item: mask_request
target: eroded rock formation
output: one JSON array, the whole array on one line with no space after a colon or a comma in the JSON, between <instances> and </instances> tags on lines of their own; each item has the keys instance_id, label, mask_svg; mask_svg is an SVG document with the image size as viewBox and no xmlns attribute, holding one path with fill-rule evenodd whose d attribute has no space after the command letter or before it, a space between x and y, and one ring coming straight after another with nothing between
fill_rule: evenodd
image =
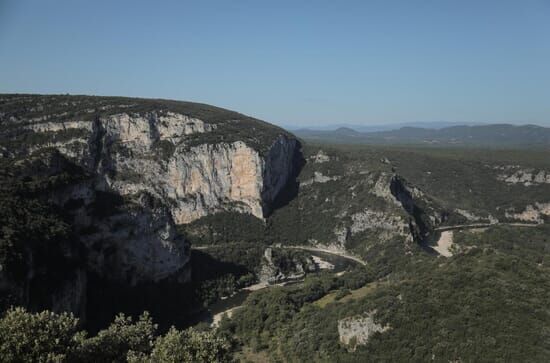
<instances>
[{"instance_id":1,"label":"eroded rock formation","mask_svg":"<svg viewBox=\"0 0 550 363\"><path fill-rule=\"evenodd\" d=\"M275 127L233 112L204 105L152 100L134 100L127 104L108 98L86 98L82 100L65 96L14 97L11 111L8 106L0 115L4 127L0 133L2 157L13 160L27 160L32 157L47 158L50 164L69 163L87 176L44 194L41 198L61 208L70 216L71 224L85 250L85 268L97 277L129 286L158 282L162 280L185 282L190 279L190 249L185 237L177 232L176 224L184 224L216 212L228 210L246 213L262 219L270 212L274 201L293 176L295 161L300 145L293 136ZM56 297L48 305L58 311L69 310L77 313L83 310L86 286L86 271L79 270L51 295ZM70 173L70 170L58 169L58 174ZM191 114L205 115L206 120Z\"/></svg>"},{"instance_id":2,"label":"eroded rock formation","mask_svg":"<svg viewBox=\"0 0 550 363\"><path fill-rule=\"evenodd\" d=\"M347 347L349 351L354 351L358 345L366 345L371 336L376 333L383 333L391 328L387 325L383 326L375 321L376 310L368 312L362 316L355 316L342 319L338 321L338 330L340 342Z\"/></svg>"},{"instance_id":3,"label":"eroded rock formation","mask_svg":"<svg viewBox=\"0 0 550 363\"><path fill-rule=\"evenodd\" d=\"M73 131L74 137L58 142L52 142L32 147L32 151L44 147L55 147L79 164L95 170L104 177L107 188L124 196L146 191L168 205L176 224L188 223L210 213L226 209L232 209L249 213L261 219L269 210L270 204L288 181L292 172L294 152L298 146L296 140L283 134L273 140L265 157L244 141L209 143L207 134L216 129L216 125L210 125L198 119L175 113L150 112L143 114L116 114L90 121L48 122L28 125L27 128L40 133L51 133ZM192 146L186 143L186 136L205 133L204 142Z\"/></svg>"}]
</instances>

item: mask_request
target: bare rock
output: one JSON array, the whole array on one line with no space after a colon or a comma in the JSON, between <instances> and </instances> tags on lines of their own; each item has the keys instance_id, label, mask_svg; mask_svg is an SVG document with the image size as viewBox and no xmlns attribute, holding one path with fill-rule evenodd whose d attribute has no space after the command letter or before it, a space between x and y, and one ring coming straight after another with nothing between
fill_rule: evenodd
<instances>
[{"instance_id":1,"label":"bare rock","mask_svg":"<svg viewBox=\"0 0 550 363\"><path fill-rule=\"evenodd\" d=\"M338 321L338 330L340 342L344 345L351 351L355 351L358 345L366 345L373 334L378 333L382 333L390 329L389 325L383 326L375 322L374 318L376 314L376 310L373 310L362 316L355 316L342 319Z\"/></svg>"}]
</instances>

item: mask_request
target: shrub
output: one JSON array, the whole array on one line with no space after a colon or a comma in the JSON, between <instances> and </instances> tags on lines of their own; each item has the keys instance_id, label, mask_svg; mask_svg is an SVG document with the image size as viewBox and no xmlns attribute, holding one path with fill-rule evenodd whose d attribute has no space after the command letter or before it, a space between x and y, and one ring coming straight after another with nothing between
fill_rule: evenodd
<instances>
[{"instance_id":1,"label":"shrub","mask_svg":"<svg viewBox=\"0 0 550 363\"><path fill-rule=\"evenodd\" d=\"M29 313L23 308L11 308L0 321L0 361L5 362L51 362L68 360L76 354L85 335L78 331L78 319L71 314L66 313L58 314L49 311L45 311L35 314Z\"/></svg>"},{"instance_id":2,"label":"shrub","mask_svg":"<svg viewBox=\"0 0 550 363\"><path fill-rule=\"evenodd\" d=\"M8 310L0 321L0 362L167 362L221 362L228 361L231 347L229 340L212 331L197 331L192 329L179 331L172 327L165 336L156 336L157 327L147 312L144 312L135 323L132 318L119 314L108 328L99 332L95 337L87 338L86 333L78 330L79 320L69 313L58 314L48 311L37 313L31 313L22 308L13 308Z\"/></svg>"},{"instance_id":3,"label":"shrub","mask_svg":"<svg viewBox=\"0 0 550 363\"><path fill-rule=\"evenodd\" d=\"M154 347L150 355L130 351L128 355L128 361L133 363L142 362L165 362L169 363L184 362L224 362L230 360L229 354L230 344L226 339L217 336L212 332L200 332L190 329L183 331L179 331L172 327L166 335L157 338L154 344Z\"/></svg>"},{"instance_id":4,"label":"shrub","mask_svg":"<svg viewBox=\"0 0 550 363\"><path fill-rule=\"evenodd\" d=\"M132 317L127 317L123 314L119 314L108 328L99 332L97 336L84 341L82 348L82 360L92 362L104 361L105 362L122 362L126 361L126 356L129 350L139 353L146 353L151 351L154 338L157 327L153 322L148 313L144 312L134 324Z\"/></svg>"}]
</instances>

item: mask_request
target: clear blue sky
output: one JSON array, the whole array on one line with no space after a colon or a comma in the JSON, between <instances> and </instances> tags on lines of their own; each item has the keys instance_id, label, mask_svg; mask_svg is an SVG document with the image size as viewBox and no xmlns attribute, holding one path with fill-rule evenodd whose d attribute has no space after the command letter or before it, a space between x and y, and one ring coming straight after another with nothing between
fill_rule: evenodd
<instances>
[{"instance_id":1,"label":"clear blue sky","mask_svg":"<svg viewBox=\"0 0 550 363\"><path fill-rule=\"evenodd\" d=\"M418 121L519 122L546 124L550 122L550 0L481 1L438 0L430 1L297 1L225 0L221 1L25 0L0 0L0 92L65 93L155 97L199 101L232 109L276 123L306 125L344 123L370 124Z\"/></svg>"}]
</instances>

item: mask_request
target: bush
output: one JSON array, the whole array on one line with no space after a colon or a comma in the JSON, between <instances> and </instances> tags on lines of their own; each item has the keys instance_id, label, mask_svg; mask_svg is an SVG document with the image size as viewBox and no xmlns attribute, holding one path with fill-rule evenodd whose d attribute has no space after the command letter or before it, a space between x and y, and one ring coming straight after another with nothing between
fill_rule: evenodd
<instances>
[{"instance_id":1,"label":"bush","mask_svg":"<svg viewBox=\"0 0 550 363\"><path fill-rule=\"evenodd\" d=\"M339 290L338 291L335 296L335 300L339 300L346 296L351 294L351 291L348 289L344 288Z\"/></svg>"},{"instance_id":2,"label":"bush","mask_svg":"<svg viewBox=\"0 0 550 363\"><path fill-rule=\"evenodd\" d=\"M132 318L119 314L108 328L99 332L97 336L86 340L82 345L82 360L92 362L102 361L105 362L125 362L128 351L133 351L139 353L146 353L151 351L157 327L153 322L148 313L144 312L134 324Z\"/></svg>"},{"instance_id":3,"label":"bush","mask_svg":"<svg viewBox=\"0 0 550 363\"><path fill-rule=\"evenodd\" d=\"M71 313L56 314L49 311L33 314L28 312L23 308L14 308L7 311L5 315L0 321L0 361L5 362L44 362L65 361L75 356L84 337L83 333L78 332L78 320Z\"/></svg>"},{"instance_id":4,"label":"bush","mask_svg":"<svg viewBox=\"0 0 550 363\"><path fill-rule=\"evenodd\" d=\"M217 336L212 332L199 332L192 329L183 331L179 331L172 327L167 334L156 339L153 350L149 356L131 351L128 353L128 361L133 363L142 362L206 362L224 362L230 360L229 354L230 344L226 339Z\"/></svg>"},{"instance_id":5,"label":"bush","mask_svg":"<svg viewBox=\"0 0 550 363\"><path fill-rule=\"evenodd\" d=\"M169 362L220 362L229 361L230 347L229 340L212 331L197 331L192 329L180 331L172 327L164 337L155 335L157 328L149 315L146 311L134 322L132 318L119 314L108 328L99 332L95 337L87 338L85 332L79 330L79 321L71 314L66 313L58 314L48 311L37 313L31 313L22 308L14 308L7 311L0 321L0 362Z\"/></svg>"}]
</instances>

